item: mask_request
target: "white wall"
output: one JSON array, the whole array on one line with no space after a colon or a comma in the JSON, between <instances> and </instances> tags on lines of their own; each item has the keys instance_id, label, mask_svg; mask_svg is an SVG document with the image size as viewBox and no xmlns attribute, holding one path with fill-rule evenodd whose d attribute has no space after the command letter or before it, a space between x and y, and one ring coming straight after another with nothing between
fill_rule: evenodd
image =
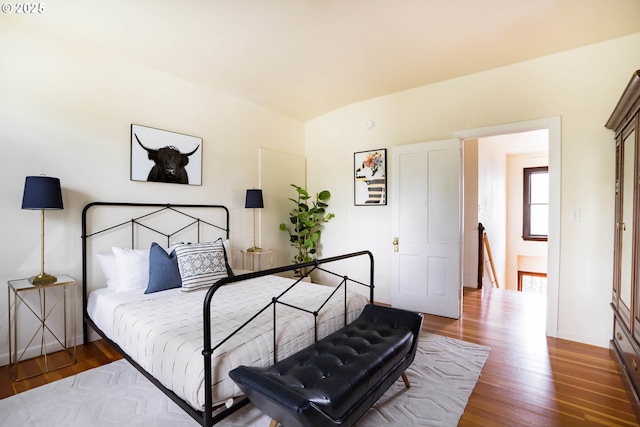
<instances>
[{"instance_id":1,"label":"white wall","mask_svg":"<svg viewBox=\"0 0 640 427\"><path fill-rule=\"evenodd\" d=\"M479 205L478 200L478 139L468 139L463 142L463 240L463 270L462 274L463 286L477 288L478 284L478 257L479 253L478 242Z\"/></svg>"},{"instance_id":2,"label":"white wall","mask_svg":"<svg viewBox=\"0 0 640 427\"><path fill-rule=\"evenodd\" d=\"M263 190L265 208L260 210L261 231L257 233L265 243L259 242L259 246L272 250L277 243L276 249L271 253L273 267L292 263L295 250L290 246L288 233L273 225L283 223L289 224L289 216L293 206L289 198L294 198L296 194L290 184L294 184L304 187L306 183L306 162L303 156L262 148L260 152L260 186ZM256 256L266 262L266 255ZM266 264L260 264L265 268Z\"/></svg>"},{"instance_id":3,"label":"white wall","mask_svg":"<svg viewBox=\"0 0 640 427\"><path fill-rule=\"evenodd\" d=\"M119 58L98 55L89 48L70 40L59 40L13 20L4 20L0 26L0 119L0 141L4 166L0 170L0 203L1 233L4 244L0 246L0 284L10 279L28 277L40 271L40 217L38 212L20 210L25 176L44 174L60 178L65 210L48 212L46 218L46 271L53 274L65 272L77 278L81 277L81 209L87 203L93 201L123 201L225 204L231 211L231 238L234 265L239 262L239 249L250 247L253 242L253 217L251 209L244 209L245 190L259 185L258 149L263 147L300 156L304 155L304 123L283 116L240 99L193 84ZM203 175L202 186L191 186L130 181L130 123L140 124L203 137ZM7 317L0 318L0 366L8 362ZM282 233L280 242L261 241L265 247L288 250L287 237ZM265 215L261 227L276 229L285 218L275 218ZM7 290L0 292L0 313L7 305ZM289 187L281 189L289 197Z\"/></svg>"},{"instance_id":4,"label":"white wall","mask_svg":"<svg viewBox=\"0 0 640 427\"><path fill-rule=\"evenodd\" d=\"M337 216L324 234L324 253L330 255L349 249L370 248L376 257L377 284L376 299L390 302L391 234L391 207L354 207L351 164L353 152L433 140L449 139L455 131L560 116L562 121L561 150L561 214L558 337L607 347L611 332L612 314L609 307L612 279L612 248L614 147L612 134L604 125L632 74L639 67L640 33L627 37L386 96L347 106L306 123L306 146L309 187L328 187L334 194ZM581 208L582 222L569 222L569 211ZM365 125L367 120L374 120L375 126L369 130Z\"/></svg>"},{"instance_id":5,"label":"white wall","mask_svg":"<svg viewBox=\"0 0 640 427\"><path fill-rule=\"evenodd\" d=\"M376 258L377 300L390 302L391 206L357 207L353 205L353 152L432 140L449 139L455 131L556 116L562 116L562 206L558 336L607 347L611 330L610 291L611 287L614 147L611 132L603 127L633 71L638 68L639 34L349 105L304 124L244 101L118 58L99 55L79 41L57 39L12 20L3 20L0 30L0 47L4 57L0 63L0 140L5 161L1 172L0 205L4 243L0 250L0 282L33 274L39 270L39 215L20 209L24 176L43 173L61 178L66 209L47 215L47 271L80 275L80 211L86 202L98 200L222 203L231 209L232 244L236 250L253 244L252 212L243 208L245 189L258 185L258 149L262 147L307 157L308 189L313 192L325 189L332 191L331 209L336 215L323 234L323 256L369 248ZM131 122L203 137L203 186L179 186L129 181L129 127ZM0 319L0 363L6 363L6 319ZM580 208L582 221L569 222L569 211ZM260 242L263 246L277 248L287 242ZM0 307L6 307L6 292L0 292ZM367 119L376 121L373 129L366 126ZM278 227L277 221L260 227Z\"/></svg>"},{"instance_id":6,"label":"white wall","mask_svg":"<svg viewBox=\"0 0 640 427\"><path fill-rule=\"evenodd\" d=\"M548 166L548 156L546 152L514 154L507 155L507 198L508 202L507 215L507 241L505 282L503 286L507 289L517 290L517 271L547 273L547 268L546 262L548 245L546 241L529 241L522 239L523 213L523 168Z\"/></svg>"},{"instance_id":7,"label":"white wall","mask_svg":"<svg viewBox=\"0 0 640 427\"><path fill-rule=\"evenodd\" d=\"M478 220L484 226L492 256L492 260L495 270L495 278L493 272L489 273L490 265L485 265L484 285L504 287L506 267L506 249L507 237L505 224L507 223L507 167L506 156L503 145L495 143L494 138L488 137L478 139ZM494 285L491 280L498 281Z\"/></svg>"}]
</instances>

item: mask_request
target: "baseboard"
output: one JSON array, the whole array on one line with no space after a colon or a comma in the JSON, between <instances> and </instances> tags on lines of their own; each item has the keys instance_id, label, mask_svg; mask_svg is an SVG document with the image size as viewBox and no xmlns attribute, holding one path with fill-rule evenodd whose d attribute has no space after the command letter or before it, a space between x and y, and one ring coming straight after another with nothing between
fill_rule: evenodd
<instances>
[{"instance_id":1,"label":"baseboard","mask_svg":"<svg viewBox=\"0 0 640 427\"><path fill-rule=\"evenodd\" d=\"M609 348L609 338L600 339L590 336L586 336L572 333L568 333L558 329L557 334L557 338L568 340L594 346L605 348Z\"/></svg>"}]
</instances>

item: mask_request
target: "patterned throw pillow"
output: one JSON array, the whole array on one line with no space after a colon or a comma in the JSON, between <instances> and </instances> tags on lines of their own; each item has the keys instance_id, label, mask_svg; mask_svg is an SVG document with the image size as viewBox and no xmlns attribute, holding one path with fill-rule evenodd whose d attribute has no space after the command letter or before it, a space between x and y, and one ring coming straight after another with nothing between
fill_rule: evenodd
<instances>
[{"instance_id":1,"label":"patterned throw pillow","mask_svg":"<svg viewBox=\"0 0 640 427\"><path fill-rule=\"evenodd\" d=\"M228 265L222 239L219 239L214 242L206 243L180 244L175 247L179 270L182 282L182 291L188 291L213 285L216 281L229 275L227 269Z\"/></svg>"}]
</instances>

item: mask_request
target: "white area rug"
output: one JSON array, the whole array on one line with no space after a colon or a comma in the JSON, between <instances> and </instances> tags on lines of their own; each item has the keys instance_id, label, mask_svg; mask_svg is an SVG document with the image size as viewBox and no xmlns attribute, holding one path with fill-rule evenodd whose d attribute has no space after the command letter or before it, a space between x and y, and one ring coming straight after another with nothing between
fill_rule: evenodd
<instances>
[{"instance_id":1,"label":"white area rug","mask_svg":"<svg viewBox=\"0 0 640 427\"><path fill-rule=\"evenodd\" d=\"M64 426L69 427L146 426L196 427L200 425L187 415L125 360L120 360L8 398L0 401L0 426ZM416 358L406 373L413 387L406 389L402 380L398 379L358 423L358 427L376 427L382 425L405 426L413 425L428 426L456 426L462 414L488 356L490 348L424 332L420 338ZM253 426L267 427L270 420L250 404L217 425L228 427Z\"/></svg>"}]
</instances>

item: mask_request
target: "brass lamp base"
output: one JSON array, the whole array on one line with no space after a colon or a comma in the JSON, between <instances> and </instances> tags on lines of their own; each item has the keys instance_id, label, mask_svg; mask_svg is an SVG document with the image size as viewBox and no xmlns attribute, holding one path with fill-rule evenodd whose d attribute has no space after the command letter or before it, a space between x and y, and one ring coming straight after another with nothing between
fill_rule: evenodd
<instances>
[{"instance_id":1,"label":"brass lamp base","mask_svg":"<svg viewBox=\"0 0 640 427\"><path fill-rule=\"evenodd\" d=\"M246 251L249 252L261 252L262 250L262 248L254 246L252 247L247 249Z\"/></svg>"},{"instance_id":2,"label":"brass lamp base","mask_svg":"<svg viewBox=\"0 0 640 427\"><path fill-rule=\"evenodd\" d=\"M43 273L40 274L36 276L29 278L29 282L35 286L39 286L51 284L55 283L57 281L57 277L54 276L43 272Z\"/></svg>"}]
</instances>

